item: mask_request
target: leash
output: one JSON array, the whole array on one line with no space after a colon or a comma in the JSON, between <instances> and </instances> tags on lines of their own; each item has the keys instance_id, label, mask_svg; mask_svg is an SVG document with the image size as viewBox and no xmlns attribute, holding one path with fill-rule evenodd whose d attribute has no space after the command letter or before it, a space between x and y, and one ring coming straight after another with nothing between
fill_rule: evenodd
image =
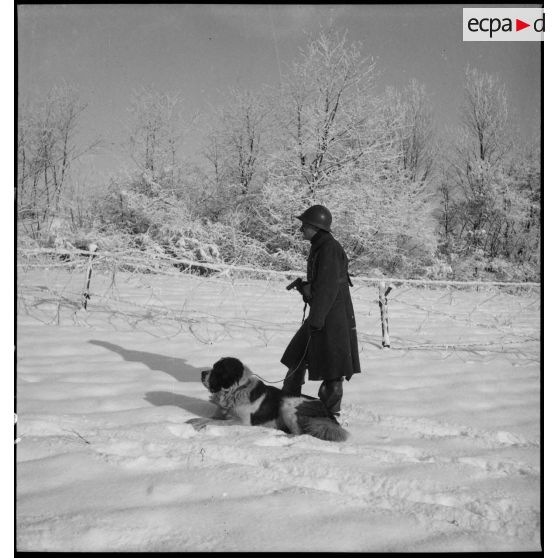
<instances>
[{"instance_id":1,"label":"leash","mask_svg":"<svg viewBox=\"0 0 558 558\"><path fill-rule=\"evenodd\" d=\"M282 380L274 381L269 381L254 373L252 374L261 380L267 383L272 384L279 383L283 382L295 372L299 367L302 363L305 357L310 343L311 335L309 335L307 343L302 356L296 367L291 370ZM305 302L303 311L302 324L304 323L306 315L306 310L309 303Z\"/></svg>"},{"instance_id":2,"label":"leash","mask_svg":"<svg viewBox=\"0 0 558 558\"><path fill-rule=\"evenodd\" d=\"M309 335L307 343L305 349L301 358L296 367L290 370L290 371L282 380L274 381L269 381L254 373L252 374L261 380L265 382L270 384L274 384L283 382L293 374L299 367L302 363L305 357L310 343L311 335ZM303 310L302 325L305 320L308 303L305 300L305 302ZM347 281L349 286L353 287L353 284L350 278L350 275L347 270ZM345 278L343 278L338 281L340 283L345 281Z\"/></svg>"},{"instance_id":3,"label":"leash","mask_svg":"<svg viewBox=\"0 0 558 558\"><path fill-rule=\"evenodd\" d=\"M305 348L302 356L296 367L292 369L291 370L282 380L274 381L269 381L254 373L252 373L254 377L255 376L261 380L267 383L271 384L282 383L296 371L302 363L306 355L306 353L308 349L311 337L310 334Z\"/></svg>"}]
</instances>

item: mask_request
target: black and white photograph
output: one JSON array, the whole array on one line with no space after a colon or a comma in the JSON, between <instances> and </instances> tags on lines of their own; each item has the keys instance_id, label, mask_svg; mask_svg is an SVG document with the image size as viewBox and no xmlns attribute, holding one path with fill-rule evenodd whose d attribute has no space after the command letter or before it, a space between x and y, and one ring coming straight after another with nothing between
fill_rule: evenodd
<instances>
[{"instance_id":1,"label":"black and white photograph","mask_svg":"<svg viewBox=\"0 0 558 558\"><path fill-rule=\"evenodd\" d=\"M537 552L543 549L542 204L543 53L545 18L542 4L205 4L17 3L14 7L15 50L14 145L14 549L19 552L302 552L389 553Z\"/></svg>"}]
</instances>

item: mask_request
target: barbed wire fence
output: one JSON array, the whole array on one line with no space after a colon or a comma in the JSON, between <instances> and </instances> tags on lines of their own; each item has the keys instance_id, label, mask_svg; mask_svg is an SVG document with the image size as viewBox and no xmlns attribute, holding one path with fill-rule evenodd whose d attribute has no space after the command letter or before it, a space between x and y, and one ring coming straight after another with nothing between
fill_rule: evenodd
<instances>
[{"instance_id":1,"label":"barbed wire fence","mask_svg":"<svg viewBox=\"0 0 558 558\"><path fill-rule=\"evenodd\" d=\"M17 253L17 315L50 325L68 325L94 328L109 325L116 331L141 330L154 336L168 338L182 334L192 335L201 343L213 344L227 338L246 339L251 335L266 345L275 335L292 334L300 322L302 309L285 289L286 284L303 272L268 270L239 265L174 258L159 252L101 252L91 245L90 250L20 249ZM442 356L463 352L486 359L494 355L509 355L516 362L538 362L540 350L540 283L441 281L355 276L352 292L360 344L398 351L438 351Z\"/></svg>"}]
</instances>

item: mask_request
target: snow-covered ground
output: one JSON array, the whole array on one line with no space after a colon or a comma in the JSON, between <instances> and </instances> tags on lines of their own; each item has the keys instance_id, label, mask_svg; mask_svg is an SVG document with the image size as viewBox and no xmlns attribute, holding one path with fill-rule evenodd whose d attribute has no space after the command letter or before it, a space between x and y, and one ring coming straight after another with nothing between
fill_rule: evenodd
<instances>
[{"instance_id":1,"label":"snow-covered ground","mask_svg":"<svg viewBox=\"0 0 558 558\"><path fill-rule=\"evenodd\" d=\"M18 413L16 541L20 551L515 551L540 549L540 432L539 293L506 294L495 291L397 288L389 296L391 350L382 349L376 288L356 282L353 292L361 350L362 373L345 384L344 418L351 436L346 443L332 443L258 427L212 426L196 432L186 421L215 411L200 380L200 371L222 356L236 356L269 382L280 382L286 371L278 360L303 315L298 296L276 281L149 275L93 275L88 311L78 309L83 274L35 269L18 277L17 409ZM304 392L315 396L319 383L307 382Z\"/></svg>"}]
</instances>

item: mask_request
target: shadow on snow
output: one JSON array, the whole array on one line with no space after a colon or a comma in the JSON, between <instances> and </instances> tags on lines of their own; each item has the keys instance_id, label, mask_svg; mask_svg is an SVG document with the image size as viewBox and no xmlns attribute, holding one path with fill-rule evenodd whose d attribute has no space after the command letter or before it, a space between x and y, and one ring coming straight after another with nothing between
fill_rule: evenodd
<instances>
[{"instance_id":1,"label":"shadow on snow","mask_svg":"<svg viewBox=\"0 0 558 558\"><path fill-rule=\"evenodd\" d=\"M165 372L180 382L195 382L197 383L201 381L201 372L202 368L197 368L189 365L182 359L144 351L130 350L112 343L98 340L89 340L90 344L96 345L112 351L120 355L124 360L134 362L140 362L152 370Z\"/></svg>"},{"instance_id":2,"label":"shadow on snow","mask_svg":"<svg viewBox=\"0 0 558 558\"><path fill-rule=\"evenodd\" d=\"M160 391L152 391L146 393L144 399L155 406L176 406L186 411L205 418L211 418L215 411L215 406L208 401L170 392Z\"/></svg>"},{"instance_id":3,"label":"shadow on snow","mask_svg":"<svg viewBox=\"0 0 558 558\"><path fill-rule=\"evenodd\" d=\"M185 360L150 352L126 349L118 345L108 342L97 340L89 340L90 344L96 345L119 354L125 361L140 362L152 370L165 372L180 382L201 382L201 369L186 364ZM207 401L171 392L161 391L151 391L146 393L144 399L155 406L176 406L186 411L202 417L212 417L216 407Z\"/></svg>"}]
</instances>

